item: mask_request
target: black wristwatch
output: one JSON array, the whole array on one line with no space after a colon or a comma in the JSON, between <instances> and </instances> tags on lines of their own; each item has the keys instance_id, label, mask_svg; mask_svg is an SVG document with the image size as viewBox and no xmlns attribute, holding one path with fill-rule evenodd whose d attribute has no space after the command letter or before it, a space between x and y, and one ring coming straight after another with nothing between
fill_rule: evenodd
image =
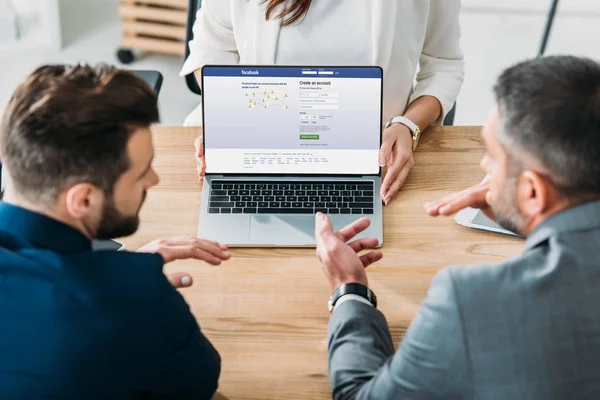
<instances>
[{"instance_id":1,"label":"black wristwatch","mask_svg":"<svg viewBox=\"0 0 600 400\"><path fill-rule=\"evenodd\" d=\"M358 295L364 298L370 302L376 309L377 305L377 298L375 294L371 289L366 286L359 283L347 283L340 286L334 291L329 300L328 304L330 313L332 312L338 300L343 296L347 294L353 294Z\"/></svg>"}]
</instances>

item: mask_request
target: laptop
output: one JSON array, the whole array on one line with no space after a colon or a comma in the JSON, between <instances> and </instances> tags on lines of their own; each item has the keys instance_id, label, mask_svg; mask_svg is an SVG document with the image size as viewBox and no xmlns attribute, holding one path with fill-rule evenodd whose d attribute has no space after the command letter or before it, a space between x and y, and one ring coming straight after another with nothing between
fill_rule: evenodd
<instances>
[{"instance_id":1,"label":"laptop","mask_svg":"<svg viewBox=\"0 0 600 400\"><path fill-rule=\"evenodd\" d=\"M358 237L375 237L383 244L382 202L380 198L381 170L377 162L382 132L382 68L376 67L235 66L204 66L202 70L204 149L207 168L203 186L198 236L237 247L314 247L315 212L328 214L336 231L362 217L370 218L371 226Z\"/></svg>"},{"instance_id":2,"label":"laptop","mask_svg":"<svg viewBox=\"0 0 600 400\"><path fill-rule=\"evenodd\" d=\"M523 238L523 236L508 230L499 225L490 219L482 212L480 210L468 207L462 210L455 216L455 222L460 225L479 230L503 234L506 235L514 236Z\"/></svg>"}]
</instances>

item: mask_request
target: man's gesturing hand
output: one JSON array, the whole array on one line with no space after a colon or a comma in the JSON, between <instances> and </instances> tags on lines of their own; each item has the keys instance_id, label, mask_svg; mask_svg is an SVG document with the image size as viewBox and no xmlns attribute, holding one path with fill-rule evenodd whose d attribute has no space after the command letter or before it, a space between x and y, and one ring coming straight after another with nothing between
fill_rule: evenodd
<instances>
[{"instance_id":1,"label":"man's gesturing hand","mask_svg":"<svg viewBox=\"0 0 600 400\"><path fill-rule=\"evenodd\" d=\"M479 184L453 194L447 196L438 201L426 204L425 207L427 213L431 216L437 216L441 215L448 216L453 214L465 208L470 207L479 209L489 218L495 221L495 217L491 209L489 202L489 180L486 179Z\"/></svg>"},{"instance_id":2,"label":"man's gesturing hand","mask_svg":"<svg viewBox=\"0 0 600 400\"><path fill-rule=\"evenodd\" d=\"M316 216L315 234L317 245L316 254L323 267L323 271L333 290L345 283L360 283L368 287L368 281L365 271L366 267L380 260L384 255L379 251L372 251L361 256L356 254L364 250L377 248L378 242L377 238L367 238L356 240L347 244L345 243L369 227L370 223L369 218L363 218L358 220L335 233L328 217L320 212Z\"/></svg>"},{"instance_id":3,"label":"man's gesturing hand","mask_svg":"<svg viewBox=\"0 0 600 400\"><path fill-rule=\"evenodd\" d=\"M216 242L200 239L194 236L189 236L163 240L158 240L151 242L137 250L138 252L151 253L158 253L163 257L165 264L176 260L193 259L201 260L213 265L220 265L222 261L228 260L232 255L227 251L228 247ZM187 287L192 285L192 281L191 275L184 273L177 273L166 276L175 288Z\"/></svg>"},{"instance_id":4,"label":"man's gesturing hand","mask_svg":"<svg viewBox=\"0 0 600 400\"><path fill-rule=\"evenodd\" d=\"M201 260L213 265L220 265L221 262L230 258L231 254L227 251L228 247L217 242L200 239L194 236L187 236L185 237L180 237L164 240L162 239L151 242L139 249L138 252L155 253L160 254L167 263L177 260L192 259Z\"/></svg>"}]
</instances>

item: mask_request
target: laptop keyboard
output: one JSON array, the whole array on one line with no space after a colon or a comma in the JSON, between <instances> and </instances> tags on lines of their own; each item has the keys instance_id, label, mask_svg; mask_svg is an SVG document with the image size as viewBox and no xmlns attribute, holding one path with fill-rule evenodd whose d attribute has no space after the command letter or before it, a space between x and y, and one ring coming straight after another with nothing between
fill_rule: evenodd
<instances>
[{"instance_id":1,"label":"laptop keyboard","mask_svg":"<svg viewBox=\"0 0 600 400\"><path fill-rule=\"evenodd\" d=\"M219 214L314 214L318 212L329 214L373 214L374 202L373 182L366 181L356 182L281 182L221 181L213 180L211 188L208 213Z\"/></svg>"}]
</instances>

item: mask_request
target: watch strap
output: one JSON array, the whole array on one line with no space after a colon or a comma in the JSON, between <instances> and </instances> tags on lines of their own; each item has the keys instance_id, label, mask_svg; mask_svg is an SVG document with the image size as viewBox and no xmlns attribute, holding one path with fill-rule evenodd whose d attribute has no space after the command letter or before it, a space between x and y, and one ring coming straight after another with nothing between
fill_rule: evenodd
<instances>
[{"instance_id":1,"label":"watch strap","mask_svg":"<svg viewBox=\"0 0 600 400\"><path fill-rule=\"evenodd\" d=\"M404 125L410 129L413 133L420 130L418 126L416 124L406 117L402 116L398 116L391 119L386 126L387 127L391 126L391 125L396 123L400 123Z\"/></svg>"},{"instance_id":2,"label":"watch strap","mask_svg":"<svg viewBox=\"0 0 600 400\"><path fill-rule=\"evenodd\" d=\"M398 116L393 118L387 123L385 127L386 129L393 124L399 123L407 127L411 131L413 144L412 151L416 150L420 137L421 132L419 126L406 117L402 116Z\"/></svg>"},{"instance_id":3,"label":"watch strap","mask_svg":"<svg viewBox=\"0 0 600 400\"><path fill-rule=\"evenodd\" d=\"M332 312L338 300L343 296L348 294L352 294L357 295L365 299L371 303L376 309L377 305L377 298L374 292L366 286L359 283L347 283L342 285L335 290L330 298L329 304L329 308L330 312Z\"/></svg>"}]
</instances>

